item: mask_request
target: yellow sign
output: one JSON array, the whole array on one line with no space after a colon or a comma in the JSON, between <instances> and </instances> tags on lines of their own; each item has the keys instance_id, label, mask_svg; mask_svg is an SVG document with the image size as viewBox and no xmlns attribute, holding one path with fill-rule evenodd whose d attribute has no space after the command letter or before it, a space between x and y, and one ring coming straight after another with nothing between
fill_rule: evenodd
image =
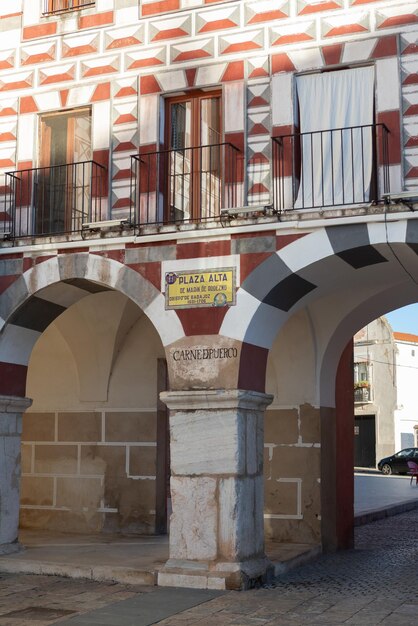
<instances>
[{"instance_id":1,"label":"yellow sign","mask_svg":"<svg viewBox=\"0 0 418 626\"><path fill-rule=\"evenodd\" d=\"M167 272L165 276L165 287L166 309L171 309L201 307L220 307L235 304L236 289L235 268L222 268L215 270L207 270Z\"/></svg>"}]
</instances>

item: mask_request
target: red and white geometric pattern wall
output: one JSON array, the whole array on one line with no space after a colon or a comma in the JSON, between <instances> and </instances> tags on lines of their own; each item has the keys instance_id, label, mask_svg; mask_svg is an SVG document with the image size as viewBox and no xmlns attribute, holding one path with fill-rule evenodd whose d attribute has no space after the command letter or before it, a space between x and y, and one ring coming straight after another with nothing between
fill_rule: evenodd
<instances>
[{"instance_id":1,"label":"red and white geometric pattern wall","mask_svg":"<svg viewBox=\"0 0 418 626\"><path fill-rule=\"evenodd\" d=\"M401 65L402 87L402 105L404 140L404 169L406 188L409 189L418 186L418 31L412 31L404 34L400 37Z\"/></svg>"},{"instance_id":2,"label":"red and white geometric pattern wall","mask_svg":"<svg viewBox=\"0 0 418 626\"><path fill-rule=\"evenodd\" d=\"M246 154L248 166L248 202L263 203L269 198L270 176L269 159L271 126L282 126L274 111L274 100L290 95L273 93L271 75L318 69L325 66L362 62L374 59L401 59L402 101L383 113L402 116L404 151L403 158L405 187L418 185L418 6L416 2L393 0L228 0L220 3L209 0L129 0L96 0L95 7L57 16L42 16L42 0L9 0L0 10L0 173L37 164L38 113L86 105L93 106L93 157L107 163L111 152L111 207L116 211L126 212L129 200L129 155L136 152L143 141L139 131L147 128L148 119L138 119L138 115L151 115L151 124L158 124L159 94L176 93L192 88L207 88L237 81L246 83ZM143 97L152 96L155 110L151 112L149 99L143 106ZM402 162L399 153L394 162Z\"/></svg>"}]
</instances>

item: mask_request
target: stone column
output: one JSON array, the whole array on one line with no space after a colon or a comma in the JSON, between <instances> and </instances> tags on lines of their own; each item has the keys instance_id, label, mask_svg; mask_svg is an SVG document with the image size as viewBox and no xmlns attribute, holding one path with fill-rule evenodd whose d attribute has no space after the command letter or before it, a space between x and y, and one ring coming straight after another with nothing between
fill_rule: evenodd
<instances>
[{"instance_id":1,"label":"stone column","mask_svg":"<svg viewBox=\"0 0 418 626\"><path fill-rule=\"evenodd\" d=\"M22 415L30 405L32 401L26 398L7 396L0 396L0 554L5 554L19 550L17 541L18 533L21 460L20 450L22 426Z\"/></svg>"},{"instance_id":2,"label":"stone column","mask_svg":"<svg viewBox=\"0 0 418 626\"><path fill-rule=\"evenodd\" d=\"M211 390L207 391L183 391L163 392L160 396L170 409L171 490L173 512L170 521L170 558L158 574L158 585L168 586L229 589L250 588L256 581L265 580L272 568L264 553L263 504L263 447L264 441L263 424L265 407L271 402L272 396L257 392L236 390Z\"/></svg>"}]
</instances>

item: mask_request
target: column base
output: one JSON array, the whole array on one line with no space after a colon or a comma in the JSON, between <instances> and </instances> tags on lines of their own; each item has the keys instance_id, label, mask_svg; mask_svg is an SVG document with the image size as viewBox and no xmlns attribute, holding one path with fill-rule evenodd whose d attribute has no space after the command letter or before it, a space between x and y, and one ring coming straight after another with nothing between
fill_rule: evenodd
<instances>
[{"instance_id":1,"label":"column base","mask_svg":"<svg viewBox=\"0 0 418 626\"><path fill-rule=\"evenodd\" d=\"M19 552L20 552L25 549L24 548L18 541L17 541L10 543L6 543L0 544L0 557L3 556Z\"/></svg>"},{"instance_id":2,"label":"column base","mask_svg":"<svg viewBox=\"0 0 418 626\"><path fill-rule=\"evenodd\" d=\"M228 590L246 590L271 581L274 575L274 565L265 557L241 562L224 562L208 563L197 561L187 561L175 559L169 559L166 563L158 572L157 586Z\"/></svg>"}]
</instances>

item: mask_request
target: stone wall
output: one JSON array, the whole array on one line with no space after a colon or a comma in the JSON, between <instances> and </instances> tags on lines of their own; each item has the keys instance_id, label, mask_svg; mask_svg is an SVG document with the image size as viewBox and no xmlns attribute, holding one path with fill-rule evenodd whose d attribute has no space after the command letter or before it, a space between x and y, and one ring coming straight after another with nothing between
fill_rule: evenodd
<instances>
[{"instance_id":1,"label":"stone wall","mask_svg":"<svg viewBox=\"0 0 418 626\"><path fill-rule=\"evenodd\" d=\"M265 482L265 529L266 539L287 542L316 543L320 535L320 419L319 410L306 404L297 408L267 409L265 417L264 470Z\"/></svg>"},{"instance_id":2,"label":"stone wall","mask_svg":"<svg viewBox=\"0 0 418 626\"><path fill-rule=\"evenodd\" d=\"M315 393L315 351L309 317L305 310L293 316L285 325L274 343L269 355L267 373L267 391L274 394L274 400L266 411L264 428L265 528L266 539L286 542L319 543L321 530L320 525L321 497L320 486L320 457L321 451L320 410L315 407L317 400Z\"/></svg>"},{"instance_id":3,"label":"stone wall","mask_svg":"<svg viewBox=\"0 0 418 626\"><path fill-rule=\"evenodd\" d=\"M155 513L156 441L156 414L151 412L115 411L74 412L26 413L23 420L22 456L21 508L20 521L22 527L58 529L64 531L97 532L102 530L117 531L153 532Z\"/></svg>"},{"instance_id":4,"label":"stone wall","mask_svg":"<svg viewBox=\"0 0 418 626\"><path fill-rule=\"evenodd\" d=\"M93 294L67 311L43 333L33 349L28 372L27 395L33 399L33 404L23 417L21 502L20 523L22 527L77 532L123 532L154 533L156 529L157 473L157 437L158 359L164 355L158 336L149 321L136 306L121 294L108 292ZM165 454L164 444L161 454Z\"/></svg>"}]
</instances>

